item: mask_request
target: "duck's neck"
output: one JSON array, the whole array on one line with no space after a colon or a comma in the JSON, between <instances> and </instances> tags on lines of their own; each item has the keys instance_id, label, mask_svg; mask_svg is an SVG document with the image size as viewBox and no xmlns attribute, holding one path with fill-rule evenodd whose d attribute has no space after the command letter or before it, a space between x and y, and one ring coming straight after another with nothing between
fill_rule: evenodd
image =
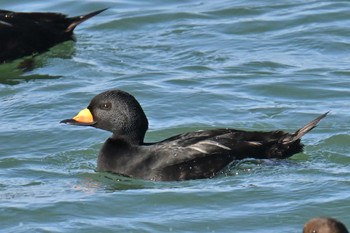
<instances>
[{"instance_id":1,"label":"duck's neck","mask_svg":"<svg viewBox=\"0 0 350 233\"><path fill-rule=\"evenodd\" d=\"M126 143L132 145L142 145L143 143L143 139L145 138L135 135L131 135L131 134L127 136L122 135L118 135L113 133L113 134L110 138L115 141L118 142L122 143L122 144Z\"/></svg>"}]
</instances>

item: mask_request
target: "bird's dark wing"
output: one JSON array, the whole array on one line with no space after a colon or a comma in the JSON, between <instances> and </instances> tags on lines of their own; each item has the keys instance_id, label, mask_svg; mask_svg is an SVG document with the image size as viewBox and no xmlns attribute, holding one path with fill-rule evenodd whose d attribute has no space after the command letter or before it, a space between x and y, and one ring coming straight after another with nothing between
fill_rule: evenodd
<instances>
[{"instance_id":1,"label":"bird's dark wing","mask_svg":"<svg viewBox=\"0 0 350 233\"><path fill-rule=\"evenodd\" d=\"M290 157L294 154L302 151L304 145L300 143L300 138L316 126L319 121L325 117L327 112L307 124L292 134L281 131L262 132L256 131L246 131L231 129L219 129L199 131L182 134L175 136L160 142L153 145L155 155L157 151L163 151L162 155L155 156L156 160L153 163L153 169L162 170L160 179L167 180L178 180L189 179L206 178L214 176L215 174L233 161L247 158L264 159L276 158L281 159Z\"/></svg>"},{"instance_id":2,"label":"bird's dark wing","mask_svg":"<svg viewBox=\"0 0 350 233\"><path fill-rule=\"evenodd\" d=\"M22 27L36 25L36 27L47 27L47 29L54 26L57 29L61 30L65 30L68 26L70 22L69 18L65 15L60 13L44 12L15 12L3 10L0 10L0 21L2 21L17 27Z\"/></svg>"},{"instance_id":3,"label":"bird's dark wing","mask_svg":"<svg viewBox=\"0 0 350 233\"><path fill-rule=\"evenodd\" d=\"M197 131L178 135L155 144L151 145L151 151L146 154L153 155L146 158L152 160L150 168L155 171L159 171L160 177L155 178L162 180L182 180L204 178L212 177L233 161L248 158L267 158L266 151L270 145L275 143L280 136L285 133L281 131L271 132L249 132L231 129L216 129L212 130Z\"/></svg>"},{"instance_id":4,"label":"bird's dark wing","mask_svg":"<svg viewBox=\"0 0 350 233\"><path fill-rule=\"evenodd\" d=\"M85 15L73 17L67 17L66 15L59 13L43 12L15 12L3 10L0 10L0 63L16 59L22 57L44 52L56 44L69 40L74 40L73 31L76 26L88 19L107 9L103 9Z\"/></svg>"},{"instance_id":5,"label":"bird's dark wing","mask_svg":"<svg viewBox=\"0 0 350 233\"><path fill-rule=\"evenodd\" d=\"M106 8L83 15L73 17L69 17L65 15L60 13L48 12L15 12L3 10L0 10L0 21L5 22L14 26L18 26L19 27L35 25L37 27L50 31L55 31L63 33L64 32L72 32L76 26L90 18L108 9Z\"/></svg>"},{"instance_id":6,"label":"bird's dark wing","mask_svg":"<svg viewBox=\"0 0 350 233\"><path fill-rule=\"evenodd\" d=\"M0 62L10 61L18 58L46 51L52 46L61 41L67 40L65 39L64 31L69 25L66 17L62 14L50 13L20 13L5 11L0 11L0 52L1 50L0 58Z\"/></svg>"},{"instance_id":7,"label":"bird's dark wing","mask_svg":"<svg viewBox=\"0 0 350 233\"><path fill-rule=\"evenodd\" d=\"M254 158L255 157L263 158L264 154L259 155L259 153L263 153L267 146L276 143L281 136L287 134L282 131L268 132L249 132L232 129L215 129L213 130L209 130L197 131L178 135L167 139L153 145L155 151L168 151L173 154L173 156L169 155L167 165L173 165L200 158L220 155L223 156L228 156L234 159Z\"/></svg>"}]
</instances>

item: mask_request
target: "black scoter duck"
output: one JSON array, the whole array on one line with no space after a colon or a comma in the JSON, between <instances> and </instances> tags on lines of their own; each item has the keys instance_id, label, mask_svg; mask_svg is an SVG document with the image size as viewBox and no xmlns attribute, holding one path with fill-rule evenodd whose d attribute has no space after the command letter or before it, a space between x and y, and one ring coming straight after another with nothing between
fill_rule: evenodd
<instances>
[{"instance_id":1,"label":"black scoter duck","mask_svg":"<svg viewBox=\"0 0 350 233\"><path fill-rule=\"evenodd\" d=\"M99 153L97 170L111 172L130 177L153 180L169 181L208 178L213 177L233 161L247 158L266 159L273 158L284 159L302 151L303 146L300 142L300 138L316 126L319 121L328 114L323 114L292 134L281 131L262 132L256 131L245 131L233 129L216 129L195 131L177 135L156 143L144 143L144 137L148 127L148 120L138 101L129 93L119 90L109 90L94 97L87 108L79 112L74 118L61 121L61 123L84 126L91 126L112 132L112 136L107 139Z\"/></svg>"},{"instance_id":2,"label":"black scoter duck","mask_svg":"<svg viewBox=\"0 0 350 233\"><path fill-rule=\"evenodd\" d=\"M107 9L103 9L85 15L73 17L68 17L65 15L58 13L30 12L16 12L4 10L0 10L0 64L6 62L17 59L22 57L44 52L55 45L68 40L74 40L73 35L73 31L77 25Z\"/></svg>"},{"instance_id":3,"label":"black scoter duck","mask_svg":"<svg viewBox=\"0 0 350 233\"><path fill-rule=\"evenodd\" d=\"M327 217L318 217L310 220L305 224L303 229L303 233L349 233L345 225L341 222L336 219Z\"/></svg>"}]
</instances>

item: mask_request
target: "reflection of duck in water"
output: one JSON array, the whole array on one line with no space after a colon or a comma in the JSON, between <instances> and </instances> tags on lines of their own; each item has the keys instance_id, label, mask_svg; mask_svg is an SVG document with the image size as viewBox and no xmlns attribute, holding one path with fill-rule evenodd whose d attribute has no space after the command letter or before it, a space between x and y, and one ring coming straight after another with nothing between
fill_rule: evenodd
<instances>
[{"instance_id":1,"label":"reflection of duck in water","mask_svg":"<svg viewBox=\"0 0 350 233\"><path fill-rule=\"evenodd\" d=\"M44 52L48 50L51 47L62 42L69 40L74 40L73 35L73 31L77 25L107 9L96 11L85 15L73 17L68 17L59 13L46 13L32 12L25 13L0 10L0 63L1 63L17 59L22 57Z\"/></svg>"},{"instance_id":2,"label":"reflection of duck in water","mask_svg":"<svg viewBox=\"0 0 350 233\"><path fill-rule=\"evenodd\" d=\"M303 233L349 233L345 225L341 222L333 218L320 217L318 218L314 218L308 221L304 226Z\"/></svg>"},{"instance_id":3,"label":"reflection of duck in water","mask_svg":"<svg viewBox=\"0 0 350 233\"><path fill-rule=\"evenodd\" d=\"M148 121L145 114L137 100L132 95L120 90L110 90L95 96L90 102L89 106L72 119L68 119L61 122L74 125L91 126L112 132L113 134L104 144L100 152L98 160L98 170L116 173L131 177L154 180L182 180L206 178L210 178L214 176L233 161L248 158L264 159L275 158L281 159L290 157L294 154L302 151L303 146L300 141L301 137L315 127L321 119L325 117L327 113L323 114L292 134L281 131L261 132L230 129L220 129L204 130L180 134L156 143L144 143L144 137L148 127Z\"/></svg>"}]
</instances>

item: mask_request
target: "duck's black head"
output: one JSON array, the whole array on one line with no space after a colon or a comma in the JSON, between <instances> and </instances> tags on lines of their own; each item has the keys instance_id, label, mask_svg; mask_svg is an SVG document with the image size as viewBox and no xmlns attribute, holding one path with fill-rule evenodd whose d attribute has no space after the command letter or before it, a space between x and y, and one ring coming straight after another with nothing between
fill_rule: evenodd
<instances>
[{"instance_id":1,"label":"duck's black head","mask_svg":"<svg viewBox=\"0 0 350 233\"><path fill-rule=\"evenodd\" d=\"M61 123L65 123L75 125L90 126L109 131L113 133L113 138L117 138L125 140L131 143L142 144L146 132L148 128L148 120L138 101L131 95L121 90L109 90L95 96L91 101L88 107L80 112L74 118L61 121Z\"/></svg>"}]
</instances>

